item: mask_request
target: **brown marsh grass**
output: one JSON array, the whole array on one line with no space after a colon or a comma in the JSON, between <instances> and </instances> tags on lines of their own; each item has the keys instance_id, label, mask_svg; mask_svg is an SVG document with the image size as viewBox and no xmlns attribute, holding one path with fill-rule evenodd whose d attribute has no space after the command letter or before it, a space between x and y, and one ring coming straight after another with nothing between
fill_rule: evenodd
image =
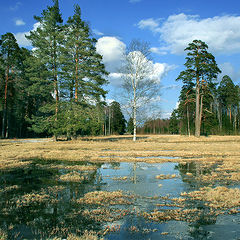
<instances>
[{"instance_id":1,"label":"brown marsh grass","mask_svg":"<svg viewBox=\"0 0 240 240\"><path fill-rule=\"evenodd\" d=\"M92 192L89 192L84 195L84 197L76 201L79 203L89 204L100 205L127 205L131 204L131 200L130 202L129 200L134 197L132 196L124 194L122 191L115 191L111 192L105 191L96 191Z\"/></svg>"},{"instance_id":2,"label":"brown marsh grass","mask_svg":"<svg viewBox=\"0 0 240 240\"><path fill-rule=\"evenodd\" d=\"M31 163L32 159L61 160L73 161L106 162L134 162L143 161L151 163L158 162L164 162L168 161L184 163L194 161L200 162L207 167L212 167L217 161L219 164L218 168L208 176L203 176L203 180L208 181L225 176L227 178L234 181L239 181L240 177L240 136L213 136L197 138L193 137L174 135L138 136L141 138L135 142L131 141L131 136L112 136L109 142L109 137L104 137L82 138L72 141L62 141L56 142L49 139L38 142L34 142L18 140L0 140L0 169L8 169L27 166ZM78 170L88 171L95 166L80 166L77 168L86 168ZM76 166L63 166L63 168L69 168L69 170L76 170ZM57 165L49 165L49 167L55 168ZM57 168L61 167L59 164Z\"/></svg>"},{"instance_id":3,"label":"brown marsh grass","mask_svg":"<svg viewBox=\"0 0 240 240\"><path fill-rule=\"evenodd\" d=\"M151 163L162 162L178 162L184 165L195 161L199 172L198 174L192 173L187 170L186 175L187 179L195 178L203 182L208 182L212 183L222 181L240 182L240 152L239 148L240 140L240 136L214 136L195 138L196 137L165 135L155 136L144 136L135 142L131 140L131 136L112 136L117 141L108 141L108 137L97 137L89 139L82 138L74 141L65 141L55 142L50 139L45 141L35 142L8 140L0 140L0 169L5 171L16 168L23 168L29 166L34 159L49 160L59 160L59 164L42 164L37 167L56 169L63 169L71 171L59 177L58 180L66 182L81 182L85 180L84 172L97 170L98 167L90 164L78 165L77 162L147 162ZM151 221L163 222L171 220L193 222L200 218L204 214L201 210L193 208L186 208L185 203L189 198L193 201L204 201L207 207L208 207L217 213L220 209L223 215L226 211L232 214L239 212L240 200L240 190L236 188L230 188L219 186L214 188L208 187L202 188L198 191L187 193L183 193L181 198L170 199L162 197L165 202L160 201L155 207L161 208L150 212L139 212L138 214ZM128 213L121 209L109 208L105 208L111 205L132 205L137 196L130 195L121 191L107 192L109 191L95 191L86 193L83 197L77 199L76 203L92 207L89 209L85 209L82 214L98 222L103 220L109 222L123 218ZM51 201L57 201L56 193L62 189L51 188L43 189L37 192L33 191L20 196L18 199L13 199L17 208L26 207ZM94 240L99 238L96 232L85 232L83 236L79 237L73 234L68 235L67 239L71 240L84 239ZM154 177L161 180L180 177L176 175L165 175L161 174ZM18 185L0 189L0 195L10 191L18 189ZM128 180L128 176L121 176L113 180ZM3 229L0 229L0 235L6 236L0 239L7 239L7 236ZM160 209L167 206L180 208L178 209ZM208 173L201 174L202 170L213 169ZM103 230L103 235L111 230L107 228ZM69 161L68 165L62 164L62 161ZM132 227L131 231L138 231ZM162 183L157 185L161 187Z\"/></svg>"}]
</instances>

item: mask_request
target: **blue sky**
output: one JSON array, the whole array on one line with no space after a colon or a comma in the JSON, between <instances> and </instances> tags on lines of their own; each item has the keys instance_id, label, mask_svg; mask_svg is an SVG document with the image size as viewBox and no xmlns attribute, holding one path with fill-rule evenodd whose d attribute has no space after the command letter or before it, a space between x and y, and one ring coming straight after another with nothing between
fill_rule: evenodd
<instances>
[{"instance_id":1,"label":"blue sky","mask_svg":"<svg viewBox=\"0 0 240 240\"><path fill-rule=\"evenodd\" d=\"M197 1L189 0L168 0L166 1L155 0L59 0L60 8L65 22L69 16L73 15L73 6L75 3L79 4L82 10L82 16L84 20L89 22L94 35L98 40L98 51L103 55L103 59L109 71L111 72L108 99L117 99L121 79L120 81L116 73L117 66L121 57L122 52L132 39L140 39L149 42L152 49L152 55L154 63L158 69L158 76L161 82L162 91L159 104L161 109L161 117L168 117L177 104L179 94L181 87L181 83L175 81L178 75L184 69L184 65L186 55L183 50L192 39L200 39L204 41L208 44L210 53L213 53L222 72L219 79L225 74L228 74L237 85L240 81L240 4L239 0L230 0L226 1L208 0ZM20 46L29 47L24 35L34 28L35 21L32 15L40 15L42 11L48 5L52 5L52 0L46 0L35 1L31 0L0 0L0 35L10 32L14 33Z\"/></svg>"}]
</instances>

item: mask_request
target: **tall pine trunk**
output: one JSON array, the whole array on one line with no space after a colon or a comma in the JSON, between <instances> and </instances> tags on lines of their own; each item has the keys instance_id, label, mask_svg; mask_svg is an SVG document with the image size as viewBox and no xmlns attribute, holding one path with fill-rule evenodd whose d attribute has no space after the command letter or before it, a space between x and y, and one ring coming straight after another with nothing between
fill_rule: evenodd
<instances>
[{"instance_id":1,"label":"tall pine trunk","mask_svg":"<svg viewBox=\"0 0 240 240\"><path fill-rule=\"evenodd\" d=\"M55 76L54 79L54 86L55 90L54 88L55 93L55 97L56 97L55 102L56 106L55 104L55 119L57 120L58 113L59 109L59 98L58 83L57 76Z\"/></svg>"},{"instance_id":2,"label":"tall pine trunk","mask_svg":"<svg viewBox=\"0 0 240 240\"><path fill-rule=\"evenodd\" d=\"M3 111L2 126L2 138L7 138L8 134L8 128L6 128L7 118L7 96L8 90L9 74L9 67L7 67L6 72L5 82L4 95Z\"/></svg>"},{"instance_id":3,"label":"tall pine trunk","mask_svg":"<svg viewBox=\"0 0 240 240\"><path fill-rule=\"evenodd\" d=\"M75 102L78 102L78 64L79 60L78 57L78 53L76 53L75 66Z\"/></svg>"},{"instance_id":4,"label":"tall pine trunk","mask_svg":"<svg viewBox=\"0 0 240 240\"><path fill-rule=\"evenodd\" d=\"M220 104L218 104L217 112L219 113L217 113L218 117L219 125L219 130L221 134L222 132L222 109Z\"/></svg>"},{"instance_id":5,"label":"tall pine trunk","mask_svg":"<svg viewBox=\"0 0 240 240\"><path fill-rule=\"evenodd\" d=\"M190 126L189 113L189 108L187 103L187 122L188 134L190 138L191 135L190 130Z\"/></svg>"},{"instance_id":6,"label":"tall pine trunk","mask_svg":"<svg viewBox=\"0 0 240 240\"><path fill-rule=\"evenodd\" d=\"M199 76L197 76L196 93L196 101L195 118L195 135L196 137L200 137L200 129L201 125L200 112L200 89L199 80Z\"/></svg>"}]
</instances>

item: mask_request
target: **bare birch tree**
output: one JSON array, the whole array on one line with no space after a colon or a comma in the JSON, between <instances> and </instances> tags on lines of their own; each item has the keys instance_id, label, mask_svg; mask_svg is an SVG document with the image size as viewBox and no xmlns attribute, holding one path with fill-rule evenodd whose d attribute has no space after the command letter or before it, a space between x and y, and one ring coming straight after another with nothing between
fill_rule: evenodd
<instances>
[{"instance_id":1,"label":"bare birch tree","mask_svg":"<svg viewBox=\"0 0 240 240\"><path fill-rule=\"evenodd\" d=\"M137 40L133 40L130 44L126 52L125 57L125 61L123 66L121 70L121 76L123 80L122 86L124 99L125 101L124 105L130 114L133 119L134 130L133 133L133 141L136 141L136 135L137 121L138 117L137 115L138 111L149 104L154 101L159 94L160 87L158 78L154 76L154 65L150 58L150 52L148 44L144 42ZM142 112L141 115L145 113Z\"/></svg>"}]
</instances>

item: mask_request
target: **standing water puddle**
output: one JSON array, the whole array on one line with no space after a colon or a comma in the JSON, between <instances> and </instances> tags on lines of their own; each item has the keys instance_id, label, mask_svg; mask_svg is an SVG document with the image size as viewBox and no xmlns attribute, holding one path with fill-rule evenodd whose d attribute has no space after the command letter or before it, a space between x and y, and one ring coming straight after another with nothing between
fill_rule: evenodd
<instances>
[{"instance_id":1,"label":"standing water puddle","mask_svg":"<svg viewBox=\"0 0 240 240\"><path fill-rule=\"evenodd\" d=\"M233 215L222 212L215 213L201 201L193 200L187 197L183 200L181 193L187 193L195 191L208 184L198 180L197 174L208 174L212 169L199 170L199 163L181 164L171 162L150 164L146 163L86 163L36 160L24 169L17 169L0 172L0 232L9 237L5 239L55 239L66 239L71 233L75 236L81 236L85 231L94 232L105 239L228 239L239 239L240 233L240 216L239 212Z\"/></svg>"}]
</instances>

